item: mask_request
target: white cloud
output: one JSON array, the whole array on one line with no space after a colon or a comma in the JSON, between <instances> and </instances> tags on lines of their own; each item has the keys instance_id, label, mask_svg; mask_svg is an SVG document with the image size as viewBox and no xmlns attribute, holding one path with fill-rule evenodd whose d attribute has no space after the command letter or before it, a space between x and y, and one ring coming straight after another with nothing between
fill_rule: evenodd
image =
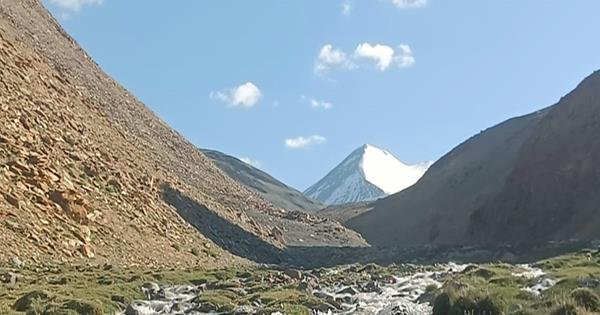
<instances>
[{"instance_id":1,"label":"white cloud","mask_svg":"<svg viewBox=\"0 0 600 315\"><path fill-rule=\"evenodd\" d=\"M103 0L50 0L51 3L64 10L74 12L79 12L84 6L89 5L101 5L103 2Z\"/></svg>"},{"instance_id":2,"label":"white cloud","mask_svg":"<svg viewBox=\"0 0 600 315\"><path fill-rule=\"evenodd\" d=\"M321 108L327 110L332 108L333 106L333 104L329 102L325 101L320 101L313 99L311 99L310 102L311 107L314 108Z\"/></svg>"},{"instance_id":3,"label":"white cloud","mask_svg":"<svg viewBox=\"0 0 600 315\"><path fill-rule=\"evenodd\" d=\"M321 109L328 110L334 107L332 103L327 101L317 100L313 98L309 98L303 95L302 94L301 99L302 101L308 103L312 108L317 109Z\"/></svg>"},{"instance_id":4,"label":"white cloud","mask_svg":"<svg viewBox=\"0 0 600 315\"><path fill-rule=\"evenodd\" d=\"M374 61L376 66L381 71L387 71L394 62L401 68L409 67L415 65L415 59L411 47L405 44L398 45L396 50L390 46L385 44L373 44L365 42L359 44L356 48L353 55L347 58L347 54L339 48L334 48L331 44L324 45L321 49L315 65L315 74L322 75L328 71L337 68L349 70L355 70L362 66L359 60L367 60Z\"/></svg>"},{"instance_id":5,"label":"white cloud","mask_svg":"<svg viewBox=\"0 0 600 315\"><path fill-rule=\"evenodd\" d=\"M402 44L398 46L399 50L398 54L395 59L399 67L403 68L413 66L415 63L415 58L414 58L412 50L410 46L403 44Z\"/></svg>"},{"instance_id":6,"label":"white cloud","mask_svg":"<svg viewBox=\"0 0 600 315\"><path fill-rule=\"evenodd\" d=\"M300 149L307 148L313 145L322 144L326 142L326 138L322 136L318 135L311 135L313 136L304 137L300 136L300 137L286 139L285 142L285 146L290 149Z\"/></svg>"},{"instance_id":7,"label":"white cloud","mask_svg":"<svg viewBox=\"0 0 600 315\"><path fill-rule=\"evenodd\" d=\"M409 8L418 8L423 7L427 5L427 0L391 0L392 3L397 7L402 9Z\"/></svg>"},{"instance_id":8,"label":"white cloud","mask_svg":"<svg viewBox=\"0 0 600 315\"><path fill-rule=\"evenodd\" d=\"M354 8L354 4L351 2L347 0L342 3L342 7L341 11L342 15L348 16L351 15Z\"/></svg>"},{"instance_id":9,"label":"white cloud","mask_svg":"<svg viewBox=\"0 0 600 315\"><path fill-rule=\"evenodd\" d=\"M372 45L368 43L359 44L355 51L355 58L363 58L375 60L377 62L377 66L381 71L385 71L390 65L394 58L395 50L389 46L378 44Z\"/></svg>"},{"instance_id":10,"label":"white cloud","mask_svg":"<svg viewBox=\"0 0 600 315\"><path fill-rule=\"evenodd\" d=\"M332 68L336 67L344 69L350 69L354 68L353 63L348 59L346 55L342 50L335 48L330 44L326 44L321 48L316 62L314 71L318 74L322 74Z\"/></svg>"},{"instance_id":11,"label":"white cloud","mask_svg":"<svg viewBox=\"0 0 600 315\"><path fill-rule=\"evenodd\" d=\"M262 96L262 92L256 85L251 82L247 82L237 87L228 89L220 91L214 91L209 94L210 98L214 100L218 100L226 103L232 107L237 107L250 108L256 105Z\"/></svg>"},{"instance_id":12,"label":"white cloud","mask_svg":"<svg viewBox=\"0 0 600 315\"><path fill-rule=\"evenodd\" d=\"M261 167L261 162L257 160L252 159L247 157L244 157L240 158L240 160L247 164L257 168Z\"/></svg>"}]
</instances>

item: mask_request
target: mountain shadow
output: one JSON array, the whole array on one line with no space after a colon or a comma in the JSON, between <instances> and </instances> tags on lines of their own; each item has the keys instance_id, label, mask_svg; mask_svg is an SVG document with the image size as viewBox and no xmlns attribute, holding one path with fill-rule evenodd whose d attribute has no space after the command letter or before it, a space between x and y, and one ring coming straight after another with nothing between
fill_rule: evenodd
<instances>
[{"instance_id":1,"label":"mountain shadow","mask_svg":"<svg viewBox=\"0 0 600 315\"><path fill-rule=\"evenodd\" d=\"M168 204L174 207L179 215L186 221L193 226L202 234L211 240L217 245L233 254L259 263L274 264L280 264L286 255L282 250L247 231L235 224L219 216L209 209L183 194L183 193L167 185L162 185L162 198Z\"/></svg>"},{"instance_id":2,"label":"mountain shadow","mask_svg":"<svg viewBox=\"0 0 600 315\"><path fill-rule=\"evenodd\" d=\"M201 233L210 239L217 245L233 254L259 263L306 269L358 263L376 263L382 265L405 262L426 264L451 261L477 263L482 262L501 261L525 263L592 246L589 242L535 243L514 243L483 247L472 246L466 247L440 246L385 247L292 246L281 249L221 217L181 192L167 185L162 185L162 196L165 202L174 207L179 215Z\"/></svg>"}]
</instances>

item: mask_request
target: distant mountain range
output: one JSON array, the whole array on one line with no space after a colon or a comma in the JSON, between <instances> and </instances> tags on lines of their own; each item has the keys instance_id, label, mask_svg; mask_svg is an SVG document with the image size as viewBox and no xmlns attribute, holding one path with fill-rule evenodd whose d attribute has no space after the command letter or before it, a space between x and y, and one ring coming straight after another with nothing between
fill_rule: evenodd
<instances>
[{"instance_id":1,"label":"distant mountain range","mask_svg":"<svg viewBox=\"0 0 600 315\"><path fill-rule=\"evenodd\" d=\"M434 164L417 184L406 190L375 202L346 209L342 207L328 212L330 217L342 217L346 225L358 231L373 245L461 244L578 239L600 239L600 72L596 72L583 81L578 87L553 106L528 115L511 119L485 131L461 144ZM338 216L349 209L354 217Z\"/></svg>"},{"instance_id":2,"label":"distant mountain range","mask_svg":"<svg viewBox=\"0 0 600 315\"><path fill-rule=\"evenodd\" d=\"M305 196L300 192L286 185L265 172L235 157L213 150L202 149L203 154L211 159L215 164L219 168L229 176L241 184L260 195L274 205L286 210L310 212L315 212L325 207L324 205L317 201L309 198Z\"/></svg>"},{"instance_id":3,"label":"distant mountain range","mask_svg":"<svg viewBox=\"0 0 600 315\"><path fill-rule=\"evenodd\" d=\"M409 187L418 181L431 164L430 162L413 165L404 164L389 152L371 145L367 144L355 150L337 166L324 177L305 191L305 195L329 205L337 205L375 200L400 191Z\"/></svg>"}]
</instances>

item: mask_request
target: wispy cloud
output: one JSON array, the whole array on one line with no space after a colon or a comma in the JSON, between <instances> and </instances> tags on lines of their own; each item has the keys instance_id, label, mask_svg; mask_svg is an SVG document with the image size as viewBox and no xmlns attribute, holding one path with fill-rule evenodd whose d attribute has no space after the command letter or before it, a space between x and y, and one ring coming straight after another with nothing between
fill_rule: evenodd
<instances>
[{"instance_id":1,"label":"wispy cloud","mask_svg":"<svg viewBox=\"0 0 600 315\"><path fill-rule=\"evenodd\" d=\"M345 53L341 49L335 48L330 44L325 44L320 50L315 64L314 73L321 75L333 68L350 69L354 68L354 64L350 61Z\"/></svg>"},{"instance_id":2,"label":"wispy cloud","mask_svg":"<svg viewBox=\"0 0 600 315\"><path fill-rule=\"evenodd\" d=\"M399 50L397 55L395 59L399 67L403 68L408 67L410 67L414 65L416 61L415 60L411 47L405 44L400 44L398 47Z\"/></svg>"},{"instance_id":3,"label":"wispy cloud","mask_svg":"<svg viewBox=\"0 0 600 315\"><path fill-rule=\"evenodd\" d=\"M247 82L236 87L219 91L212 91L209 96L211 99L220 101L225 103L232 107L252 108L258 103L262 96L262 92L256 85L251 82Z\"/></svg>"},{"instance_id":4,"label":"wispy cloud","mask_svg":"<svg viewBox=\"0 0 600 315\"><path fill-rule=\"evenodd\" d=\"M302 95L301 98L302 101L307 103L309 104L311 108L328 110L332 108L333 108L333 104L329 101L317 100L313 98L306 97L305 95Z\"/></svg>"},{"instance_id":5,"label":"wispy cloud","mask_svg":"<svg viewBox=\"0 0 600 315\"><path fill-rule=\"evenodd\" d=\"M326 143L326 138L320 135L313 135L305 137L301 136L294 138L290 138L285 140L285 146L289 149L302 149L307 148L314 145Z\"/></svg>"},{"instance_id":6,"label":"wispy cloud","mask_svg":"<svg viewBox=\"0 0 600 315\"><path fill-rule=\"evenodd\" d=\"M323 109L328 110L332 108L333 106L333 104L329 102L325 101L320 101L313 99L311 99L310 102L311 107L317 109Z\"/></svg>"},{"instance_id":7,"label":"wispy cloud","mask_svg":"<svg viewBox=\"0 0 600 315\"><path fill-rule=\"evenodd\" d=\"M260 168L262 164L260 161L256 160L247 157L244 157L240 158L240 160L247 164L257 168Z\"/></svg>"},{"instance_id":8,"label":"wispy cloud","mask_svg":"<svg viewBox=\"0 0 600 315\"><path fill-rule=\"evenodd\" d=\"M91 5L101 5L103 2L103 0L50 0L51 4L55 5L63 10L73 12L79 12L84 6Z\"/></svg>"},{"instance_id":9,"label":"wispy cloud","mask_svg":"<svg viewBox=\"0 0 600 315\"><path fill-rule=\"evenodd\" d=\"M347 0L342 3L341 10L342 15L349 16L351 15L353 10L354 10L354 3L348 0Z\"/></svg>"},{"instance_id":10,"label":"wispy cloud","mask_svg":"<svg viewBox=\"0 0 600 315\"><path fill-rule=\"evenodd\" d=\"M397 7L402 9L411 8L418 8L423 7L427 5L427 0L391 0L392 3Z\"/></svg>"}]
</instances>

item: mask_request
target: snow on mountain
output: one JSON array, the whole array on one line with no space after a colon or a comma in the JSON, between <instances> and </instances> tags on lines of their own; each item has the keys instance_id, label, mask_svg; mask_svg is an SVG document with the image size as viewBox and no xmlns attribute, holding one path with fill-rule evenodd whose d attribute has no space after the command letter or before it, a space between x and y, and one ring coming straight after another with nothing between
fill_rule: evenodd
<instances>
[{"instance_id":1,"label":"snow on mountain","mask_svg":"<svg viewBox=\"0 0 600 315\"><path fill-rule=\"evenodd\" d=\"M408 188L418 181L433 162L428 162L412 165L407 165L401 162L388 151L367 144L355 150L341 163L318 182L306 190L304 194L325 204L332 205L375 200Z\"/></svg>"}]
</instances>

